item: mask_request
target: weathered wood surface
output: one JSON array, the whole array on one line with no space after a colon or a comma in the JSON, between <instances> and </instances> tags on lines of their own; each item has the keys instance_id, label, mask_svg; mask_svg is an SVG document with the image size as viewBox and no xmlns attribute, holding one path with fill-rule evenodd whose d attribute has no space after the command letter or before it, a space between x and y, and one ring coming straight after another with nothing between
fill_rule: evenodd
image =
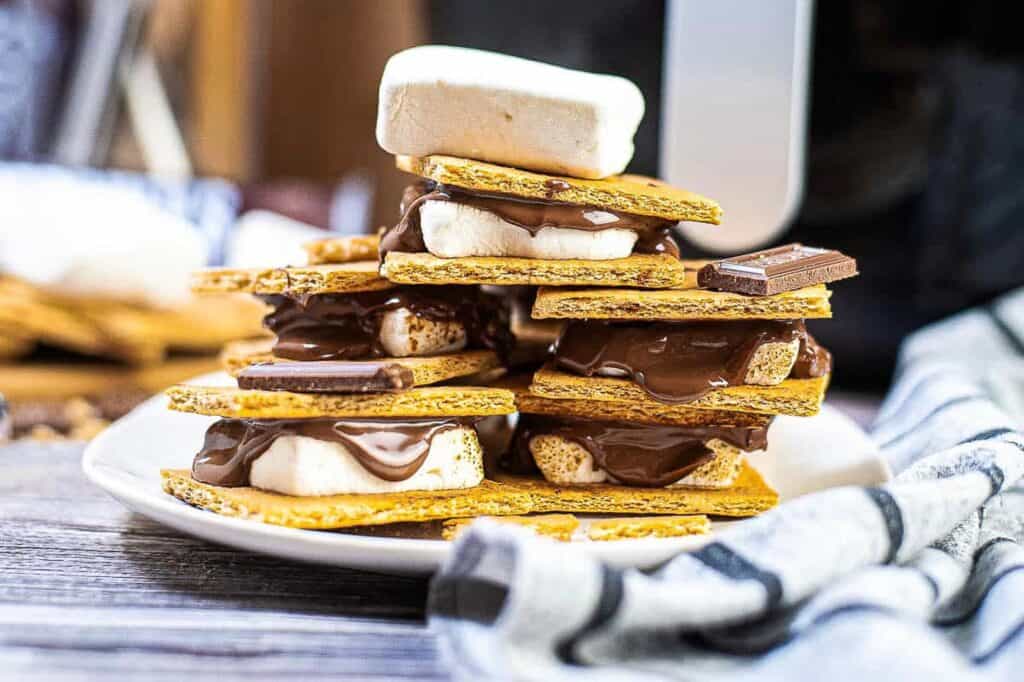
<instances>
[{"instance_id":1,"label":"weathered wood surface","mask_svg":"<svg viewBox=\"0 0 1024 682\"><path fill-rule=\"evenodd\" d=\"M218 546L182 535L130 512L87 481L80 469L81 445L18 444L0 448L0 680L41 679L191 680L280 679L285 677L365 680L448 679L423 620L427 581L283 561ZM847 396L829 401L864 425L871 420L878 400Z\"/></svg>"},{"instance_id":2,"label":"weathered wood surface","mask_svg":"<svg viewBox=\"0 0 1024 682\"><path fill-rule=\"evenodd\" d=\"M184 536L129 511L87 481L80 470L81 445L19 444L0 448L0 679L266 679L290 676L375 680L447 678L423 619L427 581L283 561L214 545Z\"/></svg>"}]
</instances>

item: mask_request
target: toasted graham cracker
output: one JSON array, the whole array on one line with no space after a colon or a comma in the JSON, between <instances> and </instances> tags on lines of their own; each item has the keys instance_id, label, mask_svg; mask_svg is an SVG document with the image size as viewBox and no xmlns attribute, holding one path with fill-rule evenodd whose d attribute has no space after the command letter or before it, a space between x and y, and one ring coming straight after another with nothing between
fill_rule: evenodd
<instances>
[{"instance_id":1,"label":"toasted graham cracker","mask_svg":"<svg viewBox=\"0 0 1024 682\"><path fill-rule=\"evenodd\" d=\"M355 236L336 237L314 241L304 245L309 264L344 263L366 261L374 261L378 259L379 241L379 235L359 235Z\"/></svg>"},{"instance_id":2,"label":"toasted graham cracker","mask_svg":"<svg viewBox=\"0 0 1024 682\"><path fill-rule=\"evenodd\" d=\"M587 528L587 537L593 541L608 541L628 539L680 537L694 535L705 535L711 533L711 523L706 515L674 515L672 516L646 517L635 517L615 519L597 519L590 522Z\"/></svg>"},{"instance_id":3,"label":"toasted graham cracker","mask_svg":"<svg viewBox=\"0 0 1024 682\"><path fill-rule=\"evenodd\" d=\"M580 520L570 514L545 514L529 516L500 516L478 517L485 518L501 523L508 523L528 528L541 535L565 542L570 541L573 534L580 524ZM450 519L443 522L442 527L442 538L446 540L454 540L474 522L476 518Z\"/></svg>"},{"instance_id":4,"label":"toasted graham cracker","mask_svg":"<svg viewBox=\"0 0 1024 682\"><path fill-rule=\"evenodd\" d=\"M486 515L511 515L528 513L532 505L531 492L486 480L474 488L434 491L412 491L396 493L350 494L314 497L288 496L248 487L232 488L212 486L194 481L188 470L162 470L162 486L166 492L192 505L227 516L240 517L293 528L330 529Z\"/></svg>"},{"instance_id":5,"label":"toasted graham cracker","mask_svg":"<svg viewBox=\"0 0 1024 682\"><path fill-rule=\"evenodd\" d=\"M260 322L264 306L248 297L223 296L185 302L172 308L160 308L99 297L58 295L10 278L0 278L0 336L6 328L16 329L20 335L37 339L41 342L90 355L109 357L137 364L159 363L170 349L190 351L213 351L227 341L260 333Z\"/></svg>"},{"instance_id":6,"label":"toasted graham cracker","mask_svg":"<svg viewBox=\"0 0 1024 682\"><path fill-rule=\"evenodd\" d=\"M430 385L458 377L468 376L500 367L500 360L493 351L481 350L472 350L443 355L400 358L386 358L387 362L405 367L412 371L414 386ZM234 342L225 347L220 357L224 369L230 374L237 377L243 369L253 364L281 362L286 360L278 358L271 352L273 341L268 339ZM375 364L381 360L372 360Z\"/></svg>"},{"instance_id":7,"label":"toasted graham cracker","mask_svg":"<svg viewBox=\"0 0 1024 682\"><path fill-rule=\"evenodd\" d=\"M198 271L192 275L191 286L193 292L202 294L217 293L252 293L256 294L289 293L306 294L372 291L390 288L394 285L379 276L377 261L362 261L362 262L269 269L239 269L217 268Z\"/></svg>"},{"instance_id":8,"label":"toasted graham cracker","mask_svg":"<svg viewBox=\"0 0 1024 682\"><path fill-rule=\"evenodd\" d=\"M670 289L648 290L626 289L559 289L543 288L538 292L532 311L532 318L662 320L709 319L724 320L749 319L791 319L832 318L829 299L832 293L823 284L771 296L748 296L740 294L699 289Z\"/></svg>"},{"instance_id":9,"label":"toasted graham cracker","mask_svg":"<svg viewBox=\"0 0 1024 682\"><path fill-rule=\"evenodd\" d=\"M713 390L685 406L696 409L712 409L769 414L782 414L798 416L812 416L818 413L828 384L829 376L809 379L788 379L775 386L734 386ZM558 371L546 365L535 373L529 389L532 394L553 399L564 399L631 402L637 407L653 413L671 407L653 399L638 385L627 379L600 377L582 377Z\"/></svg>"},{"instance_id":10,"label":"toasted graham cracker","mask_svg":"<svg viewBox=\"0 0 1024 682\"><path fill-rule=\"evenodd\" d=\"M525 414L587 418L599 421L624 421L656 425L698 426L712 424L723 426L768 426L771 421L771 415L709 409L697 409L684 405L680 406L660 404L654 409L646 403L600 400L568 399L554 399L533 394L525 387L513 388L518 411Z\"/></svg>"},{"instance_id":11,"label":"toasted graham cracker","mask_svg":"<svg viewBox=\"0 0 1024 682\"><path fill-rule=\"evenodd\" d=\"M0 278L0 326L14 328L23 335L35 338L44 343L91 355L100 355L111 348L109 340L96 326L80 316L52 304L33 292L26 294L20 288L16 289L4 285L4 280Z\"/></svg>"},{"instance_id":12,"label":"toasted graham cracker","mask_svg":"<svg viewBox=\"0 0 1024 682\"><path fill-rule=\"evenodd\" d=\"M515 411L513 394L505 389L454 386L446 387L421 387L393 393L359 394L308 394L279 391L244 390L232 388L177 385L165 391L170 399L169 409L186 412L231 418L266 419L291 419L325 417L421 417L444 416L484 416L510 414Z\"/></svg>"},{"instance_id":13,"label":"toasted graham cracker","mask_svg":"<svg viewBox=\"0 0 1024 682\"><path fill-rule=\"evenodd\" d=\"M561 485L586 485L575 482L577 472L584 463L588 463L587 470L593 470L595 465L589 451L577 442L551 433L534 436L530 441L529 449L538 467L547 481ZM734 483L739 474L744 455L739 449L719 439L710 439L706 445L715 453L715 457L672 485L679 485L697 488L727 488Z\"/></svg>"},{"instance_id":14,"label":"toasted graham cracker","mask_svg":"<svg viewBox=\"0 0 1024 682\"><path fill-rule=\"evenodd\" d=\"M507 483L513 483L517 489L528 489L533 495L533 508L529 511L539 513L562 512L608 514L703 514L734 517L753 516L775 506L778 502L778 495L749 464L745 463L735 483L730 488L716 489L695 489L683 487L643 488L603 484L583 486L561 486L536 478L514 477L500 480Z\"/></svg>"},{"instance_id":15,"label":"toasted graham cracker","mask_svg":"<svg viewBox=\"0 0 1024 682\"><path fill-rule=\"evenodd\" d=\"M237 488L216 487L194 481L188 470L162 470L163 490L192 505L228 516L240 517L293 528L328 529L481 516L502 516L560 512L618 514L704 514L735 517L753 516L776 505L779 498L754 469L745 467L735 485L725 490L695 490L680 488L651 489L604 485L570 488L555 486L542 480L517 477L497 481L485 480L477 487L456 490L301 497L287 496L247 487Z\"/></svg>"},{"instance_id":16,"label":"toasted graham cracker","mask_svg":"<svg viewBox=\"0 0 1024 682\"><path fill-rule=\"evenodd\" d=\"M640 215L653 216L675 221L689 221L719 224L723 212L715 200L684 190L672 187L659 180L637 175L622 175L600 180L587 180L569 177L548 175L462 158L439 155L422 157L396 156L396 164L399 169L442 183L484 192L494 192L530 198L556 200L561 202L586 205Z\"/></svg>"},{"instance_id":17,"label":"toasted graham cracker","mask_svg":"<svg viewBox=\"0 0 1024 682\"><path fill-rule=\"evenodd\" d=\"M609 260L559 260L495 257L439 258L428 253L389 252L381 267L381 274L392 282L404 284L479 284L502 285L585 286L656 288L677 286L685 283L687 275L684 263L670 256L660 255L634 254L626 258Z\"/></svg>"}]
</instances>

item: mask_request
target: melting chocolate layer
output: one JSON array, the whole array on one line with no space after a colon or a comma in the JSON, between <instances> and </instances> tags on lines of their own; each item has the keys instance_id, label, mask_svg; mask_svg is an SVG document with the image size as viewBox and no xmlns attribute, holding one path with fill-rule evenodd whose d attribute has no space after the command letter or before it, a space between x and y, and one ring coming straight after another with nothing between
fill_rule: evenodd
<instances>
[{"instance_id":1,"label":"melting chocolate layer","mask_svg":"<svg viewBox=\"0 0 1024 682\"><path fill-rule=\"evenodd\" d=\"M554 362L556 366L569 372L588 377L611 372L629 377L653 398L662 402L675 404L691 402L713 389L743 384L755 351L766 343L800 341L798 359L791 371L791 378L808 378L826 375L831 369L831 355L817 343L807 331L803 321L732 320L728 321L634 322L573 321L565 329L556 344Z\"/></svg>"},{"instance_id":2,"label":"melting chocolate layer","mask_svg":"<svg viewBox=\"0 0 1024 682\"><path fill-rule=\"evenodd\" d=\"M401 218L398 224L386 231L380 241L381 259L390 251L422 253L426 251L420 224L420 208L426 201L449 201L470 206L490 213L535 235L544 227L554 227L593 231L616 228L634 231L639 235L633 251L637 253L666 254L679 258L678 247L671 234L671 227L677 223L659 218L618 212L612 210L549 200L540 200L493 193L483 193L427 181L422 181L406 188L400 206ZM550 196L563 188L553 183L548 188Z\"/></svg>"},{"instance_id":3,"label":"melting chocolate layer","mask_svg":"<svg viewBox=\"0 0 1024 682\"><path fill-rule=\"evenodd\" d=\"M513 340L508 328L507 305L501 298L485 294L476 287L448 286L444 287L401 287L389 290L357 293L297 295L275 294L260 297L275 309L263 319L264 326L277 336L273 352L278 357L300 361L373 359L387 355L379 340L382 316L389 311L406 308L415 316L436 322L458 322L465 328L468 349L493 349L503 356L512 348Z\"/></svg>"},{"instance_id":4,"label":"melting chocolate layer","mask_svg":"<svg viewBox=\"0 0 1024 682\"><path fill-rule=\"evenodd\" d=\"M542 435L559 436L578 444L590 453L598 467L622 484L647 487L661 487L674 483L714 457L714 453L705 445L709 440L717 438L745 451L763 449L767 443L767 427L646 425L628 422L586 420L577 418L522 415L516 435L511 458L507 462L508 468L521 472L537 469L528 445L534 437Z\"/></svg>"},{"instance_id":5,"label":"melting chocolate layer","mask_svg":"<svg viewBox=\"0 0 1024 682\"><path fill-rule=\"evenodd\" d=\"M340 444L371 474L385 481L407 480L416 473L426 458L434 436L447 430L473 424L476 419L463 417L407 420L379 419L355 419L247 420L221 419L208 428L202 449L195 457L192 468L193 478L199 482L226 487L249 486L252 463L268 450L279 436L302 436Z\"/></svg>"}]
</instances>

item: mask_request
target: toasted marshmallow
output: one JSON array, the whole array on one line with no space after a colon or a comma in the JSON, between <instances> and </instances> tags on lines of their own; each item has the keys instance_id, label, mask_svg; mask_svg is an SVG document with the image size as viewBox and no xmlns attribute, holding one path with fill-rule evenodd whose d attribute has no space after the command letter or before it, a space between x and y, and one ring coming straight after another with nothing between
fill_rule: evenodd
<instances>
[{"instance_id":1,"label":"toasted marshmallow","mask_svg":"<svg viewBox=\"0 0 1024 682\"><path fill-rule=\"evenodd\" d=\"M629 257L638 236L635 231L617 228L595 231L553 227L544 227L535 233L508 222L491 212L455 202L427 201L420 208L420 223L426 249L433 255L448 258L474 256L519 257L543 259L570 259L603 260Z\"/></svg>"},{"instance_id":2,"label":"toasted marshmallow","mask_svg":"<svg viewBox=\"0 0 1024 682\"><path fill-rule=\"evenodd\" d=\"M417 156L447 154L518 167L585 178L601 178L622 172L633 156L633 137L644 114L644 98L635 84L625 78L576 71L485 51L442 46L422 46L399 52L388 61L380 85L376 133L379 146L391 153Z\"/></svg>"},{"instance_id":3,"label":"toasted marshmallow","mask_svg":"<svg viewBox=\"0 0 1024 682\"><path fill-rule=\"evenodd\" d=\"M557 435L539 435L532 438L527 446L545 479L557 485L584 485L598 483L617 483L616 479L597 466L592 455L582 445ZM714 458L666 487L681 486L704 488L721 488L731 486L738 476L746 453L719 439L710 439L705 445L715 453Z\"/></svg>"},{"instance_id":4,"label":"toasted marshmallow","mask_svg":"<svg viewBox=\"0 0 1024 682\"><path fill-rule=\"evenodd\" d=\"M472 427L459 427L437 433L432 439L427 456L417 472L405 480L389 481L378 478L364 468L342 444L301 436L284 436L277 438L267 451L251 463L250 482L253 487L294 496L313 496L352 493L374 493L468 488L479 485L483 478L482 450Z\"/></svg>"},{"instance_id":5,"label":"toasted marshmallow","mask_svg":"<svg viewBox=\"0 0 1024 682\"><path fill-rule=\"evenodd\" d=\"M425 356L453 352L465 349L467 342L466 331L461 323L453 321L447 322L438 322L416 316L405 307L388 312L382 317L379 340L390 357Z\"/></svg>"}]
</instances>

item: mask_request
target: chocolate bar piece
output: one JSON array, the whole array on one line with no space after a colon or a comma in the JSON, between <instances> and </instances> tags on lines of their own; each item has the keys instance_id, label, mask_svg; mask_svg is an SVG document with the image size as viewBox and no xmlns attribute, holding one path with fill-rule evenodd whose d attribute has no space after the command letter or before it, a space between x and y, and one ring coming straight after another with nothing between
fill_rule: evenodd
<instances>
[{"instance_id":1,"label":"chocolate bar piece","mask_svg":"<svg viewBox=\"0 0 1024 682\"><path fill-rule=\"evenodd\" d=\"M699 287L750 295L772 295L858 275L856 260L837 251L805 246L795 243L721 260L705 266L698 272L698 283Z\"/></svg>"},{"instance_id":2,"label":"chocolate bar piece","mask_svg":"<svg viewBox=\"0 0 1024 682\"><path fill-rule=\"evenodd\" d=\"M394 363L371 361L297 361L254 364L244 369L237 378L239 388L276 391L288 391L304 393L367 393L408 389L414 385L412 369Z\"/></svg>"}]
</instances>

